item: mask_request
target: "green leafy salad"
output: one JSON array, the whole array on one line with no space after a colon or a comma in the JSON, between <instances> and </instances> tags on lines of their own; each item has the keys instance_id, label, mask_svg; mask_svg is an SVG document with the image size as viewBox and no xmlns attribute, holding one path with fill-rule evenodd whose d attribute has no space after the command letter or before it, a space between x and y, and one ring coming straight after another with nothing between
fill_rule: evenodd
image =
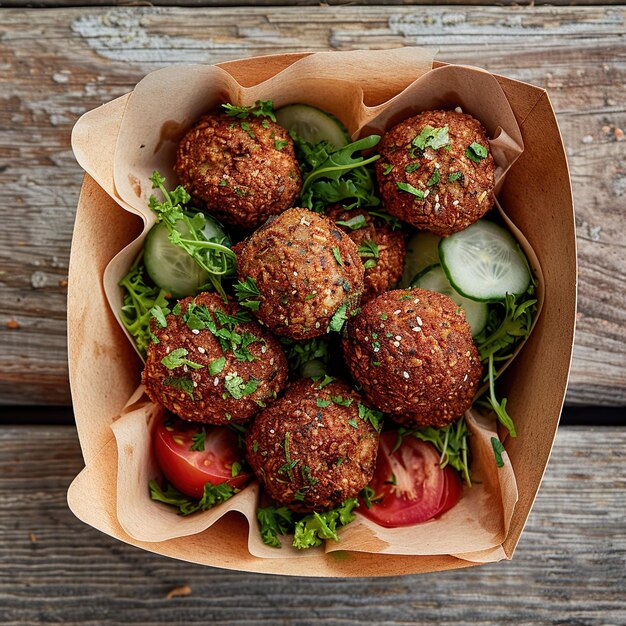
<instances>
[{"instance_id":1,"label":"green leafy salad","mask_svg":"<svg viewBox=\"0 0 626 626\"><path fill-rule=\"evenodd\" d=\"M465 311L484 370L483 386L474 401L473 409L493 413L512 438L517 435L514 422L507 409L507 398L498 394L496 382L505 365L532 330L537 310L536 283L523 252L509 231L499 222L481 218L468 228L444 238L412 230L401 288L417 287L446 294ZM162 329L180 299L207 291L217 292L225 302L230 293L244 309L242 317L227 323L206 312L195 332L207 328L237 356L246 352L245 337L238 334L237 324L251 321L261 302L255 279L237 280L234 246L223 224L193 205L190 194L180 185L170 190L164 177L156 170L150 179L155 193L148 202L156 221L146 238L143 250L119 284L124 294L119 318L144 360L150 344L158 341L151 329L151 320ZM260 101L250 107L223 105L224 112L253 137L248 121L255 119L276 121L290 132L303 184L295 205L322 214L330 205L341 205L346 210L361 209L336 224L355 232L365 226L364 210L393 229L408 228L386 212L376 186L373 165L381 156L375 151L381 137L373 134L352 142L345 127L335 117L306 105L290 105L274 111L271 101ZM282 535L293 535L292 545L299 549L320 546L326 538L339 542L338 529L353 521L360 499L350 497L337 507L322 513L299 514L282 505L258 507L257 516L263 543L280 548ZM346 306L332 317L328 334L305 341L281 338L291 378L313 378L322 386L344 373L339 355L341 334L348 316ZM238 425L239 447L227 472L242 482L235 484L205 482L192 496L177 484L149 481L151 499L173 506L181 516L206 510L231 498L251 475L240 445L246 428ZM411 429L396 426L399 447L406 436L434 445L441 468L452 467L469 487L472 483L469 427L463 417L442 428L427 427ZM438 149L448 142L447 128L428 129L414 139L412 150ZM232 375L227 381L227 394L236 399L255 392L260 382ZM174 350L160 361L169 369L202 367L191 359L186 349ZM380 252L376 242L367 240L357 248L366 270L377 266ZM185 439L185 450L201 454L209 443L204 427ZM475 163L486 157L486 148L476 142L467 148L467 157ZM492 439L495 466L502 467L504 447L496 437ZM214 360L207 369L215 377L224 369L225 358ZM366 506L372 505L373 491L367 486L360 496ZM425 193L404 182L400 189L414 196ZM440 183L437 169L427 183L429 187ZM335 258L339 266L344 262L337 248ZM277 139L275 149L280 152L285 146ZM185 391L193 396L192 386Z\"/></svg>"}]
</instances>

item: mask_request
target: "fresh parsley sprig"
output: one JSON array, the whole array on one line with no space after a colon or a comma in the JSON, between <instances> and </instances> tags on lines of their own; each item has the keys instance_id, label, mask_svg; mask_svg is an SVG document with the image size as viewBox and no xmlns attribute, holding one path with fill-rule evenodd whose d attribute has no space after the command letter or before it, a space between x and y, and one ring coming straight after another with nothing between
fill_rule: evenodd
<instances>
[{"instance_id":1,"label":"fresh parsley sprig","mask_svg":"<svg viewBox=\"0 0 626 626\"><path fill-rule=\"evenodd\" d=\"M241 306L248 308L251 310L258 310L261 304L260 297L260 292L254 278L250 277L246 277L244 281L240 281L234 284L234 288L235 294Z\"/></svg>"},{"instance_id":2,"label":"fresh parsley sprig","mask_svg":"<svg viewBox=\"0 0 626 626\"><path fill-rule=\"evenodd\" d=\"M144 358L148 347L152 339L150 327L151 312L155 307L159 310L168 308L169 303L166 296L166 291L155 286L147 285L144 278L145 273L141 254L134 263L127 274L120 280L119 285L125 290L120 315L122 323L133 339L137 348Z\"/></svg>"},{"instance_id":3,"label":"fresh parsley sprig","mask_svg":"<svg viewBox=\"0 0 626 626\"><path fill-rule=\"evenodd\" d=\"M282 546L278 536L293 534L292 545L300 550L321 545L324 539L332 539L338 543L339 539L337 531L340 526L344 526L357 519L353 512L358 505L358 499L350 498L334 509L323 513L314 512L303 516L294 513L285 507L266 507L257 509L257 519L260 525L260 532L262 540L266 545L279 548Z\"/></svg>"},{"instance_id":4,"label":"fresh parsley sprig","mask_svg":"<svg viewBox=\"0 0 626 626\"><path fill-rule=\"evenodd\" d=\"M208 481L204 486L204 493L201 499L197 500L189 497L179 491L174 487L166 483L164 490L154 479L148 482L151 499L167 504L178 509L178 514L186 516L200 510L205 511L227 500L237 493L239 490L231 487L226 483L215 485Z\"/></svg>"},{"instance_id":5,"label":"fresh parsley sprig","mask_svg":"<svg viewBox=\"0 0 626 626\"><path fill-rule=\"evenodd\" d=\"M256 117L267 117L276 123L276 118L274 112L272 100L257 100L254 105L248 106L242 106L230 104L222 104L226 114L239 119L245 119L252 115Z\"/></svg>"},{"instance_id":6,"label":"fresh parsley sprig","mask_svg":"<svg viewBox=\"0 0 626 626\"><path fill-rule=\"evenodd\" d=\"M154 171L150 178L153 189L159 189L165 199L161 202L152 194L149 200L149 206L157 217L157 222L162 224L167 228L170 242L186 251L202 269L208 273L210 285L226 300L226 295L221 284L221 278L234 275L236 255L226 243L225 238L207 240L202 232L206 225L206 219L202 212L191 212L187 207L191 197L181 185L168 192L164 185L165 179L158 171Z\"/></svg>"}]
</instances>

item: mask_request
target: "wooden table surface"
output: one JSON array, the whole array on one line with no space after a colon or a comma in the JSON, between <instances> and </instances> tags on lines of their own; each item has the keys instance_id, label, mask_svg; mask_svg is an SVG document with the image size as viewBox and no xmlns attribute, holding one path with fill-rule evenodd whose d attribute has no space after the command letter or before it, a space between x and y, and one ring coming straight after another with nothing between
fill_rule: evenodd
<instances>
[{"instance_id":1,"label":"wooden table surface","mask_svg":"<svg viewBox=\"0 0 626 626\"><path fill-rule=\"evenodd\" d=\"M85 7L80 0L38 2L43 8L27 8L31 1L0 2L0 182L4 204L0 243L0 547L0 621L10 623L165 623L209 620L216 623L479 623L626 624L626 474L624 458L626 451L626 247L623 236L626 198L626 7L610 1L600 6L476 6L397 3L327 6L312 1L182 0L177 7L121 6L102 0ZM584 425L561 425L545 481L513 561L450 573L375 580L316 580L253 575L187 565L127 547L79 523L67 509L64 492L83 464L71 415L67 370L66 321L67 274L73 221L82 174L70 151L70 130L80 114L129 91L145 73L171 63L212 63L254 55L292 51L388 47L417 44L439 49L438 59L474 65L546 88L555 107L570 163L575 204L579 261L578 325L565 418ZM166 600L169 590L188 584L191 596Z\"/></svg>"}]
</instances>

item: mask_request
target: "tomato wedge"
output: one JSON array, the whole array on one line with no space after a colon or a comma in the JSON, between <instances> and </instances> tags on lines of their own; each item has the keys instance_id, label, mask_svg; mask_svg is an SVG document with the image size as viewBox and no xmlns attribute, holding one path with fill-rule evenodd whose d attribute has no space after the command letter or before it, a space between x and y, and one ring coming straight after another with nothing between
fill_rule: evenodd
<instances>
[{"instance_id":1,"label":"tomato wedge","mask_svg":"<svg viewBox=\"0 0 626 626\"><path fill-rule=\"evenodd\" d=\"M181 492L191 497L200 499L203 495L205 483L210 482L215 485L227 482L232 488L241 488L251 477L251 472L240 470L237 465L233 472L233 465L241 462L244 457L243 452L239 447L237 434L225 426L213 426L189 422L170 416L161 419L155 429L153 440L154 450L158 464L168 481ZM205 432L203 445L199 445ZM191 450L192 446L203 449Z\"/></svg>"},{"instance_id":2,"label":"tomato wedge","mask_svg":"<svg viewBox=\"0 0 626 626\"><path fill-rule=\"evenodd\" d=\"M362 499L359 512L379 525L390 528L408 526L427 521L452 508L460 499L462 488L460 478L452 467L441 469L439 455L435 448L430 444L411 436L405 436L399 448L393 452L398 436L397 431L387 431L381 435L376 468L370 487L375 491L371 508L367 508Z\"/></svg>"}]
</instances>

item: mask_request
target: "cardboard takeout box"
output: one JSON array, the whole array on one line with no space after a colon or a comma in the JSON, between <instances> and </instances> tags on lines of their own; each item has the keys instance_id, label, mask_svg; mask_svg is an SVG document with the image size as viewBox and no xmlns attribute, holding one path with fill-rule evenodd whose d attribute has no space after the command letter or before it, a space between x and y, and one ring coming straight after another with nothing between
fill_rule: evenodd
<instances>
[{"instance_id":1,"label":"cardboard takeout box","mask_svg":"<svg viewBox=\"0 0 626 626\"><path fill-rule=\"evenodd\" d=\"M85 522L125 542L164 555L208 565L241 570L298 575L331 576L382 576L460 568L511 556L519 540L549 458L564 397L572 352L576 299L576 259L574 218L567 163L555 116L545 90L496 75L509 104L525 147L503 180L498 197L510 219L526 237L537 256L543 272L545 298L538 324L514 363L499 381L516 422L519 437L504 442L517 482L518 498L503 541L496 552L463 558L447 555L376 554L346 550L332 553L317 552L297 558L252 556L247 543L248 523L240 514L231 511L200 533L153 542L136 540L125 531L118 518L118 450L111 426L124 414L128 416L141 396L133 397L141 369L140 361L109 307L106 292L114 287L119 273L104 270L122 249L137 238L145 228L146 216L115 183L111 155L115 154L118 132L128 101L128 95L103 106L84 134L74 138L74 148L81 162L80 145L97 146L101 159L94 159L84 180L77 212L70 264L68 320L70 380L79 437L86 467L69 490L68 501L75 514ZM376 61L383 53L331 53L334 66L371 56L373 65L365 70L361 67L363 100L371 108L397 95L426 69L399 62L393 76L378 76ZM309 55L290 54L233 61L220 66L245 88L255 87ZM124 476L131 486L146 477ZM139 519L136 524L149 524L149 520ZM398 59L411 59L397 51ZM132 443L125 454L133 455ZM444 102L455 96L447 93Z\"/></svg>"}]
</instances>

